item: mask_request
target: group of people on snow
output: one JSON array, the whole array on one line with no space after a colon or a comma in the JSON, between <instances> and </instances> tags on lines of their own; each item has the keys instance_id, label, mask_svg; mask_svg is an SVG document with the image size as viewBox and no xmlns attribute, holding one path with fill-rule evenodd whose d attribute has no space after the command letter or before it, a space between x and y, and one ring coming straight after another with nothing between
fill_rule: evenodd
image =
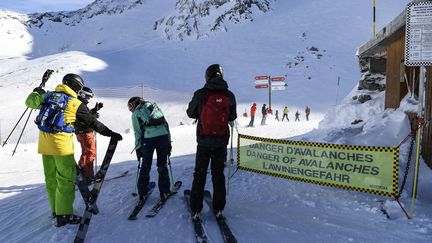
<instances>
[{"instance_id":1,"label":"group of people on snow","mask_svg":"<svg viewBox=\"0 0 432 243\"><path fill-rule=\"evenodd\" d=\"M94 131L118 141L122 140L122 135L111 130L98 120L99 116L98 111L103 107L103 103L96 103L95 107L91 109L86 106L94 95L91 89L85 86L84 80L79 75L70 73L64 76L61 84L57 85L54 91L46 91L40 86L36 88L28 96L25 103L27 107L40 110L36 120L39 130L38 153L42 155L42 159L47 192L51 211L58 227L68 224L79 224L82 218L74 214L73 207L75 196L75 183L78 173L85 178L85 183L90 184L96 179L93 164L96 157L96 153ZM197 90L189 103L186 113L189 117L197 120L197 147L192 186L190 197L190 206L193 220L199 220L201 211L203 207L203 197L207 171L210 163L213 186L213 209L217 217L222 217L222 212L226 203L226 193L224 171L224 167L227 155L227 147L230 135L228 126L232 127L237 116L235 95L229 90L222 67L218 64L213 64L208 67L205 73L205 84L203 88ZM158 186L161 200L165 200L171 190L167 162L172 150L170 129L161 109L154 103L145 100L141 97L131 97L127 105L131 115L132 125L134 130L136 158L141 165L137 182L139 201L143 200L149 190L150 173L154 151L157 155ZM82 153L77 165L74 156L74 144L73 133L81 145ZM46 81L53 71L48 69L44 74L42 79Z\"/></svg>"},{"instance_id":2,"label":"group of people on snow","mask_svg":"<svg viewBox=\"0 0 432 243\"><path fill-rule=\"evenodd\" d=\"M93 172L92 165L88 166L95 157L95 152L93 130L94 130L105 136L113 137L118 140L122 140L122 136L118 133L114 132L98 121L95 114L87 106L87 100L88 96L82 91L84 87L84 81L79 75L73 74L67 74L63 77L62 84L57 85L54 91L46 91L40 86L34 89L32 93L28 96L25 102L26 106L33 109L39 109L40 111L35 121L39 128L38 153L42 155L42 159L47 193L52 214L56 219L56 225L61 226L68 224L76 224L80 222L80 217L73 214L73 204L75 197L75 180L77 176L77 165L74 156L74 144L73 133L75 132L84 149L79 163L84 170L86 175L91 176ZM43 80L47 80L52 71L48 70L43 76Z\"/></svg>"},{"instance_id":3,"label":"group of people on snow","mask_svg":"<svg viewBox=\"0 0 432 243\"><path fill-rule=\"evenodd\" d=\"M268 114L273 114L273 112L271 108L266 107L266 104L263 104L261 108L262 119L261 120L261 125L266 125L266 121ZM254 126L255 116L256 116L257 104L253 103L250 109L250 121L247 127L252 127ZM289 110L287 106L285 106L283 110L283 115L281 121L285 120L289 121L289 117L288 116ZM308 122L309 120L310 111L310 107L306 106L305 111L305 117ZM295 121L300 121L300 112L297 110L295 114ZM279 118L279 111L275 109L275 120L280 121Z\"/></svg>"}]
</instances>

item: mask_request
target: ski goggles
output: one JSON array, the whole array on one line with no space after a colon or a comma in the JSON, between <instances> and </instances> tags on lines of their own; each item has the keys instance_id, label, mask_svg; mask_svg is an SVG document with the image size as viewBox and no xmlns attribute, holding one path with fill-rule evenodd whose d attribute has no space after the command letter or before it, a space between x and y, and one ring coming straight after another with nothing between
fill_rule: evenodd
<instances>
[{"instance_id":1,"label":"ski goggles","mask_svg":"<svg viewBox=\"0 0 432 243\"><path fill-rule=\"evenodd\" d=\"M86 91L84 90L80 90L79 93L79 95L83 98L89 99L94 97L94 94Z\"/></svg>"},{"instance_id":2,"label":"ski goggles","mask_svg":"<svg viewBox=\"0 0 432 243\"><path fill-rule=\"evenodd\" d=\"M133 112L135 109L135 105L134 107L133 103L128 103L127 105L130 112Z\"/></svg>"}]
</instances>

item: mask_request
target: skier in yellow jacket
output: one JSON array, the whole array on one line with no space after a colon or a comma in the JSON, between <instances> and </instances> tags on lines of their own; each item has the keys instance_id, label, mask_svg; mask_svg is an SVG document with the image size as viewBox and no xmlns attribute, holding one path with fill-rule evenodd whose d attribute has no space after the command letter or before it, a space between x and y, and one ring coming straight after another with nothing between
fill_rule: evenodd
<instances>
[{"instance_id":1,"label":"skier in yellow jacket","mask_svg":"<svg viewBox=\"0 0 432 243\"><path fill-rule=\"evenodd\" d=\"M73 205L75 194L76 162L74 156L74 142L73 133L74 129L73 124L81 116L86 116L87 113L85 105L77 99L77 93L84 87L84 81L79 75L73 74L68 74L63 77L62 84L58 85L53 92L46 92L40 87L35 88L32 93L28 96L25 103L27 107L40 110L39 114L36 118L36 123L40 131L38 145L38 153L42 154L42 158L45 177L46 188L48 195L51 210L56 219L58 227L68 224L78 224L80 221L80 217L73 214ZM111 136L121 140L121 135L111 131Z\"/></svg>"}]
</instances>

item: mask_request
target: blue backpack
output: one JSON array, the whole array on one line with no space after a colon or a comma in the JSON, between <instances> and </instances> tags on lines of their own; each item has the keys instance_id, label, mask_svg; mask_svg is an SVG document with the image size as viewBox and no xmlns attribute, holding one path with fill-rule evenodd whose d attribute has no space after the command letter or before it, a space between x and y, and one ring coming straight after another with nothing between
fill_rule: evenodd
<instances>
[{"instance_id":1,"label":"blue backpack","mask_svg":"<svg viewBox=\"0 0 432 243\"><path fill-rule=\"evenodd\" d=\"M36 118L35 122L40 130L46 132L50 133L54 133L63 132L70 133L74 132L73 125L65 123L64 114L65 109L71 97L63 93L55 92L47 92L45 96L39 113Z\"/></svg>"}]
</instances>

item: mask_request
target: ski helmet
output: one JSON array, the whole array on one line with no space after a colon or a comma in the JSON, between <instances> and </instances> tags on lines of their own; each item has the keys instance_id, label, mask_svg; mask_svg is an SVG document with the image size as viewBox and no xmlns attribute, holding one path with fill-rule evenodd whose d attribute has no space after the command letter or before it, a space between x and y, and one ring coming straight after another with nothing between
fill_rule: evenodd
<instances>
[{"instance_id":1,"label":"ski helmet","mask_svg":"<svg viewBox=\"0 0 432 243\"><path fill-rule=\"evenodd\" d=\"M62 83L65 84L71 88L71 89L77 93L82 89L84 85L84 81L83 80L79 75L70 73L68 74L66 74L63 78Z\"/></svg>"},{"instance_id":2,"label":"ski helmet","mask_svg":"<svg viewBox=\"0 0 432 243\"><path fill-rule=\"evenodd\" d=\"M205 79L207 83L211 78L212 78L216 76L221 76L219 77L223 78L223 71L222 67L218 64L213 64L208 67L205 73Z\"/></svg>"},{"instance_id":3,"label":"ski helmet","mask_svg":"<svg viewBox=\"0 0 432 243\"><path fill-rule=\"evenodd\" d=\"M94 96L94 94L92 90L88 87L84 86L82 89L82 90L79 91L79 96L83 98L93 98Z\"/></svg>"},{"instance_id":4,"label":"ski helmet","mask_svg":"<svg viewBox=\"0 0 432 243\"><path fill-rule=\"evenodd\" d=\"M133 97L129 99L128 103L128 107L129 111L133 112L136 108L139 105L145 101L140 97Z\"/></svg>"}]
</instances>

